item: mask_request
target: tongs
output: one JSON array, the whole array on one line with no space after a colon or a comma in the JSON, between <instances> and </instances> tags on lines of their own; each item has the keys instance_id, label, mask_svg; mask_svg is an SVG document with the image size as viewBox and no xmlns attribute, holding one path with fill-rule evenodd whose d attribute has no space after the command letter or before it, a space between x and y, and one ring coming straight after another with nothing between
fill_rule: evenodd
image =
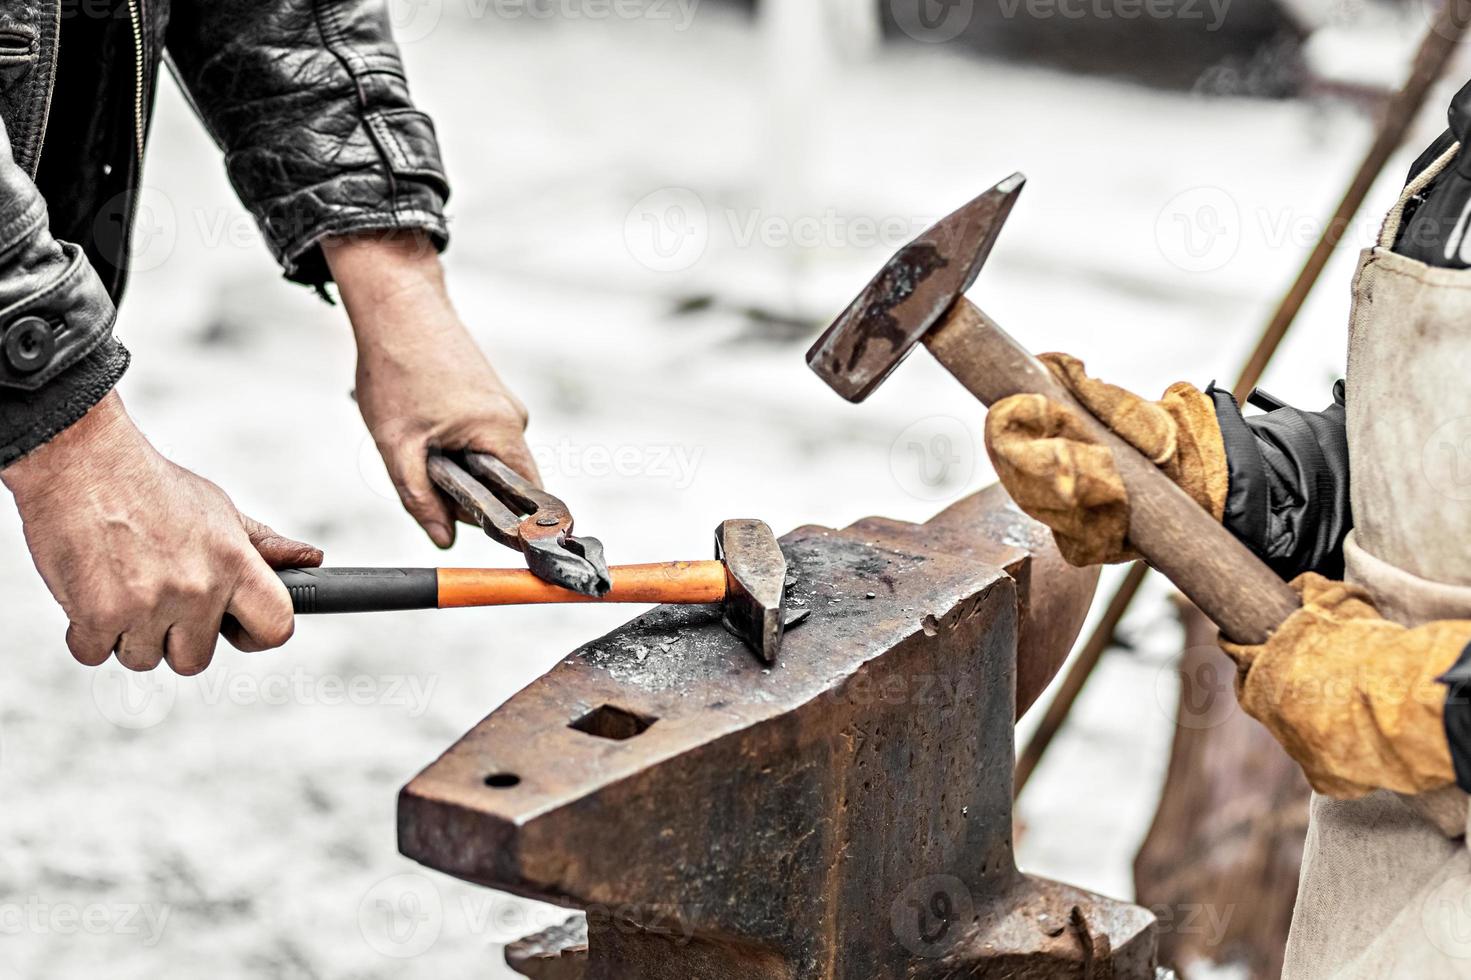
<instances>
[{"instance_id":1,"label":"tongs","mask_svg":"<svg viewBox=\"0 0 1471 980\"><path fill-rule=\"evenodd\" d=\"M563 501L538 487L493 455L467 451L454 457L436 454L428 460L428 471L435 484L454 501L468 518L481 527L491 539L522 553L530 571L541 580L592 597L604 596L612 586L602 544L597 538L573 536L573 517Z\"/></svg>"}]
</instances>

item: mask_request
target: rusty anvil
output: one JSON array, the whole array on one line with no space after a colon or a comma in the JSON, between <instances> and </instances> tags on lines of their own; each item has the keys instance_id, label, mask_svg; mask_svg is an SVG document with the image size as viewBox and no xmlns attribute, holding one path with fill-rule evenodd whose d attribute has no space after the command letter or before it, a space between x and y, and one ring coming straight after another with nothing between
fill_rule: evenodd
<instances>
[{"instance_id":1,"label":"rusty anvil","mask_svg":"<svg viewBox=\"0 0 1471 980\"><path fill-rule=\"evenodd\" d=\"M587 917L510 947L507 960L523 975L550 980L892 980L903 978L1061 977L1154 980L1155 921L1146 910L1019 873L1012 856L1013 720L1061 664L1088 610L1097 572L1071 568L1056 554L1049 535L994 487L957 504L922 526L870 518L844 530L804 527L781 539L796 580L788 601L813 611L775 666L763 669L707 608L664 606L583 647L501 706L404 789L399 800L399 848L410 858L465 880L585 911Z\"/></svg>"}]
</instances>

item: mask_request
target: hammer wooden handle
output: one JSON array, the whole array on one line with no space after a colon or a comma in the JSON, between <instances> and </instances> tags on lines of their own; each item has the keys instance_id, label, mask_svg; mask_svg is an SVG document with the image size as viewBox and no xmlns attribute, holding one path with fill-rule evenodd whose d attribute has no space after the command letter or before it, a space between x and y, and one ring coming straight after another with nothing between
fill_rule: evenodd
<instances>
[{"instance_id":1,"label":"hammer wooden handle","mask_svg":"<svg viewBox=\"0 0 1471 980\"><path fill-rule=\"evenodd\" d=\"M727 594L727 572L723 561L698 561L612 567L612 589L599 599L546 583L525 569L458 569L338 568L289 570L278 573L291 595L296 613L301 615L580 602L711 604L723 602Z\"/></svg>"},{"instance_id":2,"label":"hammer wooden handle","mask_svg":"<svg viewBox=\"0 0 1471 980\"><path fill-rule=\"evenodd\" d=\"M1047 368L964 297L955 304L945 321L928 333L923 341L937 359L974 395L987 406L1013 394L1038 394L1071 407L1097 442L1110 448L1130 498L1129 542L1219 626L1227 637L1251 645L1263 642L1301 604L1296 593L1244 545L1138 451L1091 415Z\"/></svg>"}]
</instances>

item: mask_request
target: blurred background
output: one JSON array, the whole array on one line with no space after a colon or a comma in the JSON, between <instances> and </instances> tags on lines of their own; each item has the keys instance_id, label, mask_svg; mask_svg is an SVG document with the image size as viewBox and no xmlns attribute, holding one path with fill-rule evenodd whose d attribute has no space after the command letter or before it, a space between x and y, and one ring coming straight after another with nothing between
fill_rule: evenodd
<instances>
[{"instance_id":1,"label":"blurred background","mask_svg":"<svg viewBox=\"0 0 1471 980\"><path fill-rule=\"evenodd\" d=\"M863 406L846 405L805 369L804 349L895 249L941 216L1017 169L1031 180L972 296L1031 349L1075 352L1096 375L1153 395L1175 380L1230 382L1333 211L1436 8L1426 0L570 0L392 0L392 15L418 103L435 117L452 183L451 291L499 370L532 410L530 437L546 479L618 563L706 557L719 519L759 515L780 531L808 522L840 527L869 514L919 521L993 480L980 440L983 412L934 362L918 356ZM395 796L402 785L510 694L637 610L557 607L303 622L287 650L253 657L226 651L197 679L77 668L63 645L64 620L29 564L14 513L0 510L0 593L7 617L0 741L0 978L188 976L314 978L507 977L500 946L566 916L423 870L395 853ZM324 547L334 565L511 564L510 553L469 532L446 560L403 514L350 398L353 347L343 312L284 282L229 188L216 150L166 78L150 145L131 290L118 330L136 357L121 391L145 429L171 457L223 485L245 512ZM1165 586L1151 580L1020 802L1018 858L1024 869L1127 899L1135 894L1133 863L1158 802L1176 726L1177 663L1186 640ZM1461 51L1372 192L1262 384L1275 396L1316 409L1343 368L1350 274L1417 154L1445 127L1445 105L1471 69ZM1262 976L1219 938L1232 903L1197 921L1208 948L1187 976Z\"/></svg>"}]
</instances>

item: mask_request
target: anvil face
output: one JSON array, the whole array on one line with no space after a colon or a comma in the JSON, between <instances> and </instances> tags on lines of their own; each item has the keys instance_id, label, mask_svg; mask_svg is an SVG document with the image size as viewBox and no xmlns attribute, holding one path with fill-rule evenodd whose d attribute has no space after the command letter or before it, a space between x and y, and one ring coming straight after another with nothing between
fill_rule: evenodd
<instances>
[{"instance_id":1,"label":"anvil face","mask_svg":"<svg viewBox=\"0 0 1471 980\"><path fill-rule=\"evenodd\" d=\"M405 789L399 807L402 852L439 870L504 890L589 910L590 947L574 975L587 978L880 978L953 976L961 966L1025 951L1077 961L1077 937L1055 928L1080 901L1092 911L1103 900L1020 876L1011 854L1012 736L1017 599L1013 581L1001 568L963 557L867 543L864 532L803 528L782 540L796 582L788 604L813 610L808 622L788 636L780 664L763 669L721 625L714 609L662 607L578 651L497 710ZM1137 974L1124 966L1152 960L1153 932L1147 912L1112 920L1105 934L1120 978Z\"/></svg>"}]
</instances>

